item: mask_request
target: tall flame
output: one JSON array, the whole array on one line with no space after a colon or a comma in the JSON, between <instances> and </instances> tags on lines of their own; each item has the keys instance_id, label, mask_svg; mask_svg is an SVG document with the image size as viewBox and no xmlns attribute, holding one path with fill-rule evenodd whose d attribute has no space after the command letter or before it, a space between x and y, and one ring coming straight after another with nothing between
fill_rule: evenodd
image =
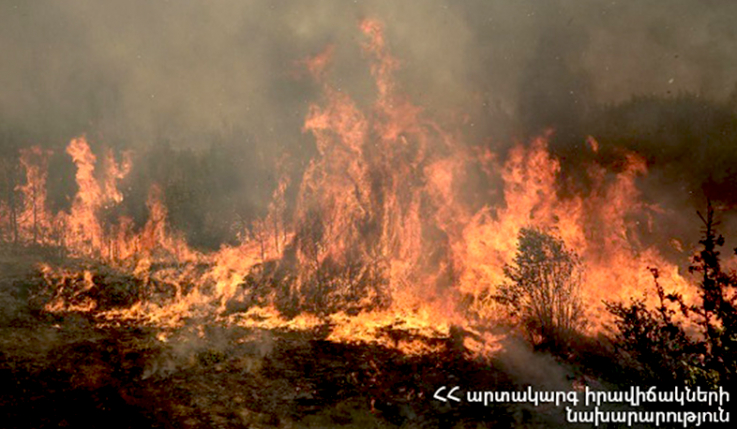
<instances>
[{"instance_id":1,"label":"tall flame","mask_svg":"<svg viewBox=\"0 0 737 429\"><path fill-rule=\"evenodd\" d=\"M126 268L147 281L154 276L176 285L176 298L166 304L141 302L131 308L107 315L140 317L160 324L177 323L207 302L216 303L216 315L236 323L270 323L274 326L314 326L324 319L304 316L315 313L337 325L330 338L337 341L368 340L397 325L430 335L448 335L453 324L474 331L473 323L492 323L500 313L489 297L504 280L503 266L514 258L519 230L530 225L554 230L586 263L584 298L588 319L602 323L602 300L641 295L653 282L647 267L656 267L685 296L691 289L674 264L666 260L655 247L644 246L638 239L639 223L663 212L659 207L643 203L636 180L647 173L645 162L634 153L624 154L624 167L615 174L596 164L588 165L589 192L561 197L560 186L567 183L558 160L547 149L549 133L512 149L503 163L489 150L475 148L444 128L401 93L393 74L400 63L389 54L381 23L369 19L359 25L366 37L364 46L378 94L371 109L364 113L348 95L330 85L327 71L332 49L303 62L323 90L323 100L310 106L302 131L313 135L317 152L304 171L293 212L287 210L286 196L290 181L280 180L266 216L241 235L240 243L206 255L190 248L181 234L169 228L162 190L154 185L148 198L149 219L138 232L126 217L109 226L100 220L101 210L123 201L117 185L132 169L128 156L119 164L109 152L102 171L97 171L97 160L84 136L71 141L67 150L77 168L76 182L79 188L70 212L52 216L45 207L46 153L37 148L20 153L27 183L19 188L24 197L22 233L42 242L57 232L71 253L103 259ZM484 171L490 183L500 179L501 202L493 205L491 199L469 202L463 197L469 171ZM228 303L245 293L257 302L235 320L227 314ZM302 319L286 320L275 307L302 311ZM155 271L152 264L157 260L175 261L176 269ZM259 292L254 278L260 278L270 288L267 294ZM592 136L587 145L595 157L600 146ZM70 307L55 300L48 309L57 310ZM460 303L470 296L471 308ZM407 344L408 350L418 350L418 344ZM49 282L54 271L44 269ZM79 284L90 285L85 276Z\"/></svg>"}]
</instances>

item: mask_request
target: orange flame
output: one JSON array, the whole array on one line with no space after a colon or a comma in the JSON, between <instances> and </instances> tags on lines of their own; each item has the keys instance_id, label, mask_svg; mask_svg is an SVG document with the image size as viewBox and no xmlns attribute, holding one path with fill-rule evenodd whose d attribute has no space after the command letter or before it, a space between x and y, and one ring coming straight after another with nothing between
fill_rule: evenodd
<instances>
[{"instance_id":1,"label":"orange flame","mask_svg":"<svg viewBox=\"0 0 737 429\"><path fill-rule=\"evenodd\" d=\"M324 99L310 106L303 130L313 135L318 153L303 172L292 219L287 217L286 191L290 184L285 178L279 182L267 215L242 234L240 244L205 255L190 248L183 236L169 227L161 189L153 185L148 200L149 220L137 233L130 219L122 218L116 225L104 227L99 210L123 201L117 185L132 169L128 156L118 165L109 152L103 173L96 171L96 158L84 137L73 139L66 151L76 164L78 190L70 213L57 215L63 222L64 245L74 253L101 258L132 268L134 274L147 280L154 276L177 287L176 299L168 303L141 302L128 309L107 313L108 317L135 317L155 324L177 326L186 316L205 311L204 303L218 303L216 317L239 325L310 329L325 323L335 326L329 338L335 341L374 341L413 353L433 350L431 343L393 340L385 332L397 329L427 338L449 338L453 326L460 326L479 340L464 340L480 354L495 349L496 338L475 329L500 317L495 303L483 299L505 280L503 266L514 258L520 229L530 226L553 229L586 263L584 298L588 318L598 327L603 320L602 299L622 299L651 289L652 280L647 267L658 267L664 279L686 296L690 285L656 247L645 247L638 239L639 222L663 213L662 209L642 202L636 179L648 173L644 161L635 154L624 154L624 167L615 174L596 164L589 165L590 192L560 198L560 186L567 183L558 160L547 149L548 134L512 149L503 164L492 151L475 149L444 129L401 94L392 74L400 64L388 52L381 24L369 19L359 25L367 38L364 49L370 59L378 96L370 111L362 112L348 95L330 86L327 73L331 49L304 63L322 87ZM228 302L244 289L247 277L270 263L284 271L285 291L302 315L289 320L276 310L276 291L238 316L223 316ZM28 182L20 189L29 205L23 206L24 235L30 234L27 217L33 208L35 235L49 237L53 222L45 207L46 155L37 148L21 154ZM470 168L486 173L490 182L499 176L502 202L478 207L461 198ZM176 261L177 268L153 270L154 260ZM57 299L48 304L49 311L70 307ZM592 136L586 141L595 155L600 146ZM460 305L463 296L473 299L470 310ZM194 264L203 263L208 268L198 271ZM91 310L95 306L87 302L78 305Z\"/></svg>"}]
</instances>

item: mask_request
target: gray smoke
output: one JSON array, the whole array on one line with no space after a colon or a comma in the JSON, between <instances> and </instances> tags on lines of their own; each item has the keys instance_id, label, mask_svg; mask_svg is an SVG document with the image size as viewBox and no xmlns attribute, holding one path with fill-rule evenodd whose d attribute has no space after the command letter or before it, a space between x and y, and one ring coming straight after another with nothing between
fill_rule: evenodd
<instances>
[{"instance_id":1,"label":"gray smoke","mask_svg":"<svg viewBox=\"0 0 737 429\"><path fill-rule=\"evenodd\" d=\"M512 116L523 107L528 121L543 121L561 107L627 100L632 94L664 94L688 91L715 98L726 98L734 86L737 69L737 34L733 24L737 9L733 2L713 1L482 1L364 2L322 1L292 2L250 1L186 2L141 0L106 2L87 0L20 2L4 0L0 6L0 47L5 57L0 66L0 115L4 125L55 137L94 130L107 140L123 139L131 145L151 143L163 137L194 145L206 144L197 138L235 126L252 131L264 147L295 144L307 104L315 98L316 87L308 80L294 78L298 60L334 43L339 51L333 78L338 85L366 96L367 74L357 43L362 39L356 24L362 17L374 17L384 22L393 53L402 61L401 81L419 104L442 110L495 108Z\"/></svg>"},{"instance_id":2,"label":"gray smoke","mask_svg":"<svg viewBox=\"0 0 737 429\"><path fill-rule=\"evenodd\" d=\"M414 1L408 2L320 0L293 2L224 0L215 2L144 0L108 1L79 0L23 2L0 0L0 145L4 149L40 144L60 150L71 137L85 133L96 145L134 149L139 153L162 147L201 151L219 143L235 152L239 172L215 182L234 183L235 189L222 191L245 201L219 211L256 211L264 206L275 183L274 160L287 152L297 170L314 151L314 142L301 129L309 104L320 100L319 86L305 75L299 61L332 45L336 52L329 79L334 86L352 95L360 105L369 105L374 95L358 22L368 17L383 21L391 51L400 61L399 82L415 103L458 127L470 144L492 144L498 151L551 127L557 130L552 148L572 160L586 135L607 129L590 129L596 118L611 118L606 109L642 95L665 100L688 93L708 103L731 103L733 116L737 70L737 3L714 0L643 1L525 0ZM656 125L664 110L681 108L666 103L652 111L634 108L612 124L613 130L644 123ZM690 192L711 178L705 166L692 182ZM638 149L641 142L624 136L615 142ZM734 138L714 149L716 155L727 150ZM657 148L645 147L645 155L659 153ZM651 162L669 162L656 156ZM675 142L679 148L692 143Z\"/></svg>"}]
</instances>

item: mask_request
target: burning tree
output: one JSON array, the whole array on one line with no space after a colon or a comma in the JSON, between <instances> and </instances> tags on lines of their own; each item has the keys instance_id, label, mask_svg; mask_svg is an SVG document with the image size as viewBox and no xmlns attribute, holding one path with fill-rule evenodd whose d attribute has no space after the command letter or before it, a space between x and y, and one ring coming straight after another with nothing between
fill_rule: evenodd
<instances>
[{"instance_id":1,"label":"burning tree","mask_svg":"<svg viewBox=\"0 0 737 429\"><path fill-rule=\"evenodd\" d=\"M514 316L518 317L533 343L544 348L558 348L566 344L572 333L583 326L582 311L579 292L582 279L582 262L576 253L566 247L562 239L537 228L524 228L520 230L517 251L512 264L505 265L504 272L509 282L500 286L497 300L507 305Z\"/></svg>"}]
</instances>

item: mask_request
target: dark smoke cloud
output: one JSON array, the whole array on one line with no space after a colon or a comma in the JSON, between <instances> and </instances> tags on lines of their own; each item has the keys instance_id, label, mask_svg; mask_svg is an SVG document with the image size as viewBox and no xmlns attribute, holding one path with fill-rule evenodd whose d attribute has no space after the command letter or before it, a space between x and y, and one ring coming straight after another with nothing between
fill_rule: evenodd
<instances>
[{"instance_id":1,"label":"dark smoke cloud","mask_svg":"<svg viewBox=\"0 0 737 429\"><path fill-rule=\"evenodd\" d=\"M283 152L289 153L298 167L313 151L312 139L300 131L309 103L319 100L319 86L300 72L300 60L333 45L337 51L329 78L335 86L353 95L361 105L369 105L374 94L357 24L365 16L384 22L391 51L401 62L398 79L415 102L442 118L465 118L463 131L471 144L492 141L498 150L550 127L557 129L553 149L572 160L592 129L593 120L609 120L608 106L619 106L639 94L665 99L688 92L716 104L736 100L737 52L737 3L713 0L639 1L419 1L407 2L319 0L309 1L107 1L81 0L24 2L0 0L0 133L4 147L42 143L60 149L71 137L84 133L98 143L119 148L132 147L141 152L164 146L205 150L218 141L238 154L243 173L237 182L243 186L244 208L264 206L274 182L273 160ZM665 102L662 107L643 113L645 119L662 117L661 110L675 107ZM728 138L714 152L728 151ZM692 181L697 184L708 179L703 173Z\"/></svg>"}]
</instances>

